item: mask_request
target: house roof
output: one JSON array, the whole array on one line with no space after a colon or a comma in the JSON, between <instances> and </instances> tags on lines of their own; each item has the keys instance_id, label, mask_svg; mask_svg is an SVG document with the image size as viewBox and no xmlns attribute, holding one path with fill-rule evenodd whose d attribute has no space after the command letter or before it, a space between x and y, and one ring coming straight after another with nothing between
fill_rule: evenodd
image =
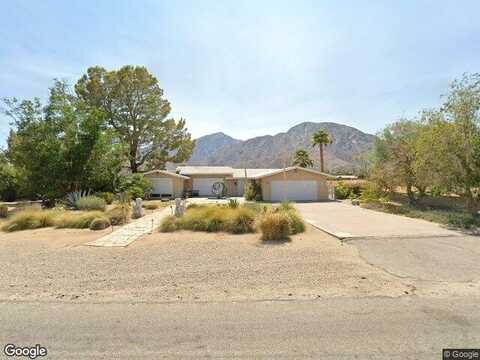
<instances>
[{"instance_id":1,"label":"house roof","mask_svg":"<svg viewBox=\"0 0 480 360\"><path fill-rule=\"evenodd\" d=\"M176 168L176 173L187 176L192 175L232 175L234 171L233 167L219 166L180 166Z\"/></svg>"},{"instance_id":2,"label":"house roof","mask_svg":"<svg viewBox=\"0 0 480 360\"><path fill-rule=\"evenodd\" d=\"M232 177L236 179L243 178L245 178L245 170L246 170L247 174L247 178L250 178L258 176L262 174L267 173L274 171L279 169L234 169L233 168L234 171Z\"/></svg>"},{"instance_id":3,"label":"house roof","mask_svg":"<svg viewBox=\"0 0 480 360\"><path fill-rule=\"evenodd\" d=\"M258 175L252 177L252 179L258 179L274 175L281 173L285 171L288 172L288 171L297 170L309 172L314 174L321 175L327 178L334 179L335 177L329 174L312 169L295 166L291 167L288 167L284 169L275 169L271 171L262 173Z\"/></svg>"},{"instance_id":4,"label":"house roof","mask_svg":"<svg viewBox=\"0 0 480 360\"><path fill-rule=\"evenodd\" d=\"M146 172L142 175L147 175L161 174L169 176L176 177L184 179L188 179L188 177L172 172L164 170L154 170Z\"/></svg>"}]
</instances>

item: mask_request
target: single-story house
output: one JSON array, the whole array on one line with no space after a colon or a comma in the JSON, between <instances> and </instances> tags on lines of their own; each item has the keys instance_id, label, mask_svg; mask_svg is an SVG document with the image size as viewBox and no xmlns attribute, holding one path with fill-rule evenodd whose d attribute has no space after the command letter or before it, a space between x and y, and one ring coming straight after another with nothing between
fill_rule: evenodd
<instances>
[{"instance_id":1,"label":"single-story house","mask_svg":"<svg viewBox=\"0 0 480 360\"><path fill-rule=\"evenodd\" d=\"M223 166L178 166L175 171L155 170L143 174L152 181L153 188L152 197L179 197L185 195L206 197L213 196L212 189L214 183L220 182L224 184L225 195L231 197L244 196L245 184L249 181L257 181L261 184L263 200L273 202L286 200L293 201L326 201L332 198L332 188L327 181L335 178L328 174L312 169L297 167L290 167L282 169L239 169Z\"/></svg>"}]
</instances>

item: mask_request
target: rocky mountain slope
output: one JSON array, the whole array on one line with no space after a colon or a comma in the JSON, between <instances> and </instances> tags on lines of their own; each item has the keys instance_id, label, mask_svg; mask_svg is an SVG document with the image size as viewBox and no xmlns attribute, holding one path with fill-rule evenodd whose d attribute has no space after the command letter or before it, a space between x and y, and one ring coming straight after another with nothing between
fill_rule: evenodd
<instances>
[{"instance_id":1,"label":"rocky mountain slope","mask_svg":"<svg viewBox=\"0 0 480 360\"><path fill-rule=\"evenodd\" d=\"M274 135L269 135L252 138L244 141L236 139L222 133L217 133L200 137L197 141L196 147L188 164L193 165L223 165L237 167L264 168L273 168L291 165L292 156L296 149L303 148L307 150L315 163L315 167L319 167L319 153L318 148L312 148L311 141L313 133L320 129L324 129L331 137L334 142L326 147L325 156L327 170L332 171L353 168L358 165L358 157L368 152L372 149L375 136L368 134L349 126L327 122L321 123L305 122L290 128L287 132Z\"/></svg>"}]
</instances>

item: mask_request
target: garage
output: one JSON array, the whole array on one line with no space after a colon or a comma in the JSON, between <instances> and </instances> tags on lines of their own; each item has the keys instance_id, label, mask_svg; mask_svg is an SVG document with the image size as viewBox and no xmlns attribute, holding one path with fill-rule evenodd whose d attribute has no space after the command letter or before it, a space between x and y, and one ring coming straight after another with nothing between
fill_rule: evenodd
<instances>
[{"instance_id":1,"label":"garage","mask_svg":"<svg viewBox=\"0 0 480 360\"><path fill-rule=\"evenodd\" d=\"M317 181L313 180L278 180L271 182L271 201L281 201L285 200L294 201L312 201L317 200L318 196L318 190Z\"/></svg>"},{"instance_id":2,"label":"garage","mask_svg":"<svg viewBox=\"0 0 480 360\"><path fill-rule=\"evenodd\" d=\"M172 196L173 194L173 183L171 178L152 178L151 180L153 189L152 190L152 194L159 195L168 195Z\"/></svg>"},{"instance_id":3,"label":"garage","mask_svg":"<svg viewBox=\"0 0 480 360\"><path fill-rule=\"evenodd\" d=\"M213 184L217 182L224 182L223 178L194 178L193 181L193 191L198 191L199 196L213 196L212 189Z\"/></svg>"}]
</instances>

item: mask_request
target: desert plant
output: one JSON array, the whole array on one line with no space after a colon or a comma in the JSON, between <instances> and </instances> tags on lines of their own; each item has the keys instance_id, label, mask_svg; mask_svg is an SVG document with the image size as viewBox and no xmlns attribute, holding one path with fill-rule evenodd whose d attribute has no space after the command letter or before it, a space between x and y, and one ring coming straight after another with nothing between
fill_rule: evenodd
<instances>
[{"instance_id":1,"label":"desert plant","mask_svg":"<svg viewBox=\"0 0 480 360\"><path fill-rule=\"evenodd\" d=\"M79 209L77 207L78 201L84 197L90 196L89 195L89 190L77 190L79 191L74 191L67 194L63 202L67 207L75 209Z\"/></svg>"},{"instance_id":2,"label":"desert plant","mask_svg":"<svg viewBox=\"0 0 480 360\"><path fill-rule=\"evenodd\" d=\"M8 206L4 204L0 204L0 218L7 218L8 214Z\"/></svg>"},{"instance_id":3,"label":"desert plant","mask_svg":"<svg viewBox=\"0 0 480 360\"><path fill-rule=\"evenodd\" d=\"M289 216L284 212L272 212L262 215L258 222L258 227L262 234L262 241L274 241L285 240L289 239L289 236L291 233Z\"/></svg>"},{"instance_id":4,"label":"desert plant","mask_svg":"<svg viewBox=\"0 0 480 360\"><path fill-rule=\"evenodd\" d=\"M108 205L112 204L115 199L115 194L110 192L99 192L94 194L95 196L103 199Z\"/></svg>"},{"instance_id":5,"label":"desert plant","mask_svg":"<svg viewBox=\"0 0 480 360\"><path fill-rule=\"evenodd\" d=\"M227 224L225 230L231 233L238 234L255 232L255 217L256 213L251 209L240 207L242 208L237 208L229 213L226 214L228 223Z\"/></svg>"},{"instance_id":6,"label":"desert plant","mask_svg":"<svg viewBox=\"0 0 480 360\"><path fill-rule=\"evenodd\" d=\"M256 201L261 201L262 199L262 190L261 186L260 181L254 180L252 180L247 183L245 190L245 194L244 195L246 200L251 201L255 200Z\"/></svg>"},{"instance_id":7,"label":"desert plant","mask_svg":"<svg viewBox=\"0 0 480 360\"><path fill-rule=\"evenodd\" d=\"M110 222L108 218L104 216L100 217L98 217L92 220L89 226L90 229L93 230L102 230L107 228L110 226Z\"/></svg>"},{"instance_id":8,"label":"desert plant","mask_svg":"<svg viewBox=\"0 0 480 360\"><path fill-rule=\"evenodd\" d=\"M281 211L287 211L294 210L294 207L290 201L283 200L285 201L282 201L278 208Z\"/></svg>"},{"instance_id":9,"label":"desert plant","mask_svg":"<svg viewBox=\"0 0 480 360\"><path fill-rule=\"evenodd\" d=\"M160 231L163 232L172 232L177 230L178 228L177 221L177 217L173 215L169 215L162 220L160 227Z\"/></svg>"},{"instance_id":10,"label":"desert plant","mask_svg":"<svg viewBox=\"0 0 480 360\"><path fill-rule=\"evenodd\" d=\"M77 212L66 211L60 215L55 219L55 226L58 228L89 228L93 220L97 218L103 218L105 217L104 213L99 211Z\"/></svg>"},{"instance_id":11,"label":"desert plant","mask_svg":"<svg viewBox=\"0 0 480 360\"><path fill-rule=\"evenodd\" d=\"M84 196L86 197L81 197L76 203L76 208L80 210L84 210L88 211L92 210L105 211L106 205L106 201L103 199L99 197L95 196Z\"/></svg>"},{"instance_id":12,"label":"desert plant","mask_svg":"<svg viewBox=\"0 0 480 360\"><path fill-rule=\"evenodd\" d=\"M238 208L239 207L239 203L237 199L229 199L229 200L227 204L228 207L234 209Z\"/></svg>"},{"instance_id":13,"label":"desert plant","mask_svg":"<svg viewBox=\"0 0 480 360\"><path fill-rule=\"evenodd\" d=\"M15 214L7 223L3 225L2 229L5 231L11 232L15 231L40 228L53 226L55 223L55 216L58 214L54 211L46 210L28 209L30 210L24 210Z\"/></svg>"},{"instance_id":14,"label":"desert plant","mask_svg":"<svg viewBox=\"0 0 480 360\"><path fill-rule=\"evenodd\" d=\"M293 234L301 233L305 231L305 224L302 218L298 212L294 209L290 209L292 210L285 211L288 217L290 229L290 234L295 235Z\"/></svg>"},{"instance_id":15,"label":"desert plant","mask_svg":"<svg viewBox=\"0 0 480 360\"><path fill-rule=\"evenodd\" d=\"M112 226L113 225L122 225L127 223L130 216L131 210L131 206L127 203L118 203L120 204L116 205L113 209L109 210L106 214Z\"/></svg>"}]
</instances>

